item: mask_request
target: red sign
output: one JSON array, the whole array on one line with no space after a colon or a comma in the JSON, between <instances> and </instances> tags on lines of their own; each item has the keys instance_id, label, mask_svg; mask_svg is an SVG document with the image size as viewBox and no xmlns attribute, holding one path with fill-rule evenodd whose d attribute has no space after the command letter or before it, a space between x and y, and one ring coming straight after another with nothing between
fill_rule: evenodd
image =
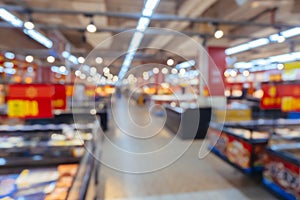
<instances>
[{"instance_id":1,"label":"red sign","mask_svg":"<svg viewBox=\"0 0 300 200\"><path fill-rule=\"evenodd\" d=\"M9 85L8 92L8 117L25 118L49 118L53 117L52 108L52 98L54 91L53 86L47 85L37 84L33 84L21 85L15 84L17 85Z\"/></svg>"},{"instance_id":2,"label":"red sign","mask_svg":"<svg viewBox=\"0 0 300 200\"><path fill-rule=\"evenodd\" d=\"M264 94L261 100L261 108L266 109L281 109L281 110L286 112L293 111L300 111L300 85L294 84L280 84L282 85L276 84L278 85L263 84L262 87Z\"/></svg>"},{"instance_id":3,"label":"red sign","mask_svg":"<svg viewBox=\"0 0 300 200\"><path fill-rule=\"evenodd\" d=\"M263 92L263 96L261 100L260 105L262 109L280 109L281 107L281 98L279 95L278 91L278 87L274 85L271 85L263 84L262 87Z\"/></svg>"},{"instance_id":4,"label":"red sign","mask_svg":"<svg viewBox=\"0 0 300 200\"><path fill-rule=\"evenodd\" d=\"M53 96L53 108L56 109L60 109L65 110L66 108L66 87L64 85L56 84L55 86L54 84L55 92Z\"/></svg>"},{"instance_id":5,"label":"red sign","mask_svg":"<svg viewBox=\"0 0 300 200\"><path fill-rule=\"evenodd\" d=\"M225 49L227 48L221 47L208 47L208 53L211 59L208 59L208 82L209 94L212 96L224 96L224 83L223 74L226 68L226 60Z\"/></svg>"}]
</instances>

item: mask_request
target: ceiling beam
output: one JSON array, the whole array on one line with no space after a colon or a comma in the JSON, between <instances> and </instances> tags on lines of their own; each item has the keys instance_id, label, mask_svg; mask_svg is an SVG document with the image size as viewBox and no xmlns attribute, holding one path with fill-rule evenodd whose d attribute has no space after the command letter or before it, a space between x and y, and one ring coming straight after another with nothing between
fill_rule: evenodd
<instances>
[{"instance_id":1,"label":"ceiling beam","mask_svg":"<svg viewBox=\"0 0 300 200\"><path fill-rule=\"evenodd\" d=\"M95 12L86 11L72 10L59 9L39 8L33 7L29 8L25 8L21 6L4 5L0 5L0 7L10 11L13 11L25 13L32 12L32 13L49 14L73 15L97 15L102 16L122 18L133 19L138 19L141 17L141 13L132 13L110 12L103 12L99 11ZM206 23L216 23L228 25L251 26L266 27L270 26L274 27L291 28L299 25L297 24L293 25L278 23L274 24L270 23L262 23L247 21L238 21L224 20L215 18L193 17L187 17L174 15L164 14L154 14L151 18L151 20L156 21L174 21L183 22Z\"/></svg>"},{"instance_id":2,"label":"ceiling beam","mask_svg":"<svg viewBox=\"0 0 300 200\"><path fill-rule=\"evenodd\" d=\"M86 32L86 27L65 26L57 25L36 24L35 23L35 27L38 29L45 30L51 30L70 31ZM135 29L128 28L108 27L99 27L101 28L97 28L97 32L101 33L102 32L118 33L126 31L135 31ZM153 29L149 29L145 31L145 34L152 35L178 35L177 33L173 31L169 31L165 30L162 32L158 30ZM184 34L190 36L197 36L209 39L209 38L213 38L215 36L211 33L204 33L188 31L182 31L181 34ZM223 36L225 37L223 38L234 39L258 39L257 37L253 37L246 35L239 35L227 34ZM0 28L16 28L11 25L5 22L0 22Z\"/></svg>"}]
</instances>

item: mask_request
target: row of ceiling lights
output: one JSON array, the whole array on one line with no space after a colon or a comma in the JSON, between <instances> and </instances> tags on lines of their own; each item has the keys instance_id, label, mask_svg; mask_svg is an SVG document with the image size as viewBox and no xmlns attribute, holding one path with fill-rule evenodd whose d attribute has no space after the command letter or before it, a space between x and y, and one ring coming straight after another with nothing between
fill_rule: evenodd
<instances>
[{"instance_id":1,"label":"row of ceiling lights","mask_svg":"<svg viewBox=\"0 0 300 200\"><path fill-rule=\"evenodd\" d=\"M255 72L267 70L272 70L276 69L279 70L283 70L284 68L284 64L280 63L275 63L266 67L258 67L260 68L253 70L255 69L229 69L225 70L224 75L226 77L236 77L240 72L243 76L247 77L249 76L251 72Z\"/></svg>"},{"instance_id":2,"label":"row of ceiling lights","mask_svg":"<svg viewBox=\"0 0 300 200\"><path fill-rule=\"evenodd\" d=\"M35 25L32 19L31 13L27 14L29 15L28 20L24 22L23 26L25 26L23 27L29 30L31 30L35 28ZM93 33L97 31L97 28L94 23L93 16L88 16L90 19L90 23L86 26L86 30L91 33Z\"/></svg>"},{"instance_id":3,"label":"row of ceiling lights","mask_svg":"<svg viewBox=\"0 0 300 200\"><path fill-rule=\"evenodd\" d=\"M278 32L277 34L274 34L245 43L232 47L229 48L225 50L226 55L228 55L228 56L243 52L252 49L267 45L273 42L282 43L288 38L294 37L300 35L300 27L296 27L294 28L293 28Z\"/></svg>"}]
</instances>

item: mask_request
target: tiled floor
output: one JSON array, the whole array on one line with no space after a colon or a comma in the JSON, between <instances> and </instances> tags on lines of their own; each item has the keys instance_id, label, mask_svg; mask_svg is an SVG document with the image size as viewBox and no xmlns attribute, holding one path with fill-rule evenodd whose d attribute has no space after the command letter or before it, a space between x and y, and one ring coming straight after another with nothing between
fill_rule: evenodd
<instances>
[{"instance_id":1,"label":"tiled floor","mask_svg":"<svg viewBox=\"0 0 300 200\"><path fill-rule=\"evenodd\" d=\"M198 154L203 141L195 140L183 155L172 164L162 169L153 172L137 174L128 173L113 169L103 164L101 168L99 189L97 190L99 200L187 200L207 200L212 199L216 200L251 199L271 200L276 198L263 188L259 181L255 180L240 173L213 155L210 154L203 159L198 159ZM126 101L122 100L118 100L113 104L114 115L111 115L110 122L110 130L105 134L107 137L103 146L103 155L104 161L109 160L114 168L133 169L139 170L144 167L155 166L156 162L160 162L160 159L153 158L153 160L142 160L125 153L121 153L114 148L116 146L129 152L140 153L150 152L163 147L171 141L176 145L170 147L174 154L183 146L187 145L191 141L181 140L170 133L165 129L159 129L163 122L163 118L150 115L147 111L147 107L141 107L131 104L128 106ZM152 120L155 124L145 125ZM129 121L131 120L136 121L135 125ZM142 139L135 137L144 137ZM156 132L156 135L151 135Z\"/></svg>"}]
</instances>

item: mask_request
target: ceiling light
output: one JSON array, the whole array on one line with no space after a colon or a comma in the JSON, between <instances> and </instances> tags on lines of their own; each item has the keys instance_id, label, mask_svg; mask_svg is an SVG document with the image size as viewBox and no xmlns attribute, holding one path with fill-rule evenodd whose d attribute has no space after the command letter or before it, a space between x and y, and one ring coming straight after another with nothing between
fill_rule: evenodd
<instances>
[{"instance_id":1,"label":"ceiling light","mask_svg":"<svg viewBox=\"0 0 300 200\"><path fill-rule=\"evenodd\" d=\"M142 32L145 31L148 26L150 22L150 18L142 17L141 17L138 22L137 28L136 28L137 30Z\"/></svg>"},{"instance_id":2,"label":"ceiling light","mask_svg":"<svg viewBox=\"0 0 300 200\"><path fill-rule=\"evenodd\" d=\"M228 48L225 50L225 54L227 55L231 55L246 51L251 49L266 45L270 43L269 39L267 38L261 38L243 44Z\"/></svg>"},{"instance_id":3,"label":"ceiling light","mask_svg":"<svg viewBox=\"0 0 300 200\"><path fill-rule=\"evenodd\" d=\"M116 82L118 81L118 76L113 76L113 81Z\"/></svg>"},{"instance_id":4,"label":"ceiling light","mask_svg":"<svg viewBox=\"0 0 300 200\"><path fill-rule=\"evenodd\" d=\"M101 64L103 62L103 58L99 57L98 56L95 60L95 61L97 64Z\"/></svg>"},{"instance_id":5,"label":"ceiling light","mask_svg":"<svg viewBox=\"0 0 300 200\"><path fill-rule=\"evenodd\" d=\"M97 73L97 69L95 67L91 67L90 70L90 75L95 75Z\"/></svg>"},{"instance_id":6,"label":"ceiling light","mask_svg":"<svg viewBox=\"0 0 300 200\"><path fill-rule=\"evenodd\" d=\"M171 70L172 75L173 74L177 74L178 72L178 70L174 68Z\"/></svg>"},{"instance_id":7,"label":"ceiling light","mask_svg":"<svg viewBox=\"0 0 300 200\"><path fill-rule=\"evenodd\" d=\"M145 5L145 9L154 10L160 1L161 0L147 0L146 4Z\"/></svg>"},{"instance_id":8,"label":"ceiling light","mask_svg":"<svg viewBox=\"0 0 300 200\"><path fill-rule=\"evenodd\" d=\"M16 73L16 69L12 68L5 68L4 71L6 74L11 74L11 75Z\"/></svg>"},{"instance_id":9,"label":"ceiling light","mask_svg":"<svg viewBox=\"0 0 300 200\"><path fill-rule=\"evenodd\" d=\"M24 29L23 32L27 35L41 44L48 48L52 48L53 44L53 42L49 39L37 31L33 30ZM1 18L9 23L15 27L23 27L23 21L18 18L11 13L6 10L2 8L0 8L0 18Z\"/></svg>"},{"instance_id":10,"label":"ceiling light","mask_svg":"<svg viewBox=\"0 0 300 200\"><path fill-rule=\"evenodd\" d=\"M29 55L28 54L25 58L26 62L30 63L33 62L34 59L33 56Z\"/></svg>"},{"instance_id":11,"label":"ceiling light","mask_svg":"<svg viewBox=\"0 0 300 200\"><path fill-rule=\"evenodd\" d=\"M219 28L219 24L214 24L215 28L214 36L216 39L220 39L221 38L224 36L224 32L220 29Z\"/></svg>"},{"instance_id":12,"label":"ceiling light","mask_svg":"<svg viewBox=\"0 0 300 200\"><path fill-rule=\"evenodd\" d=\"M277 34L273 34L269 36L269 39L273 42L283 43L286 39L284 35L280 32Z\"/></svg>"},{"instance_id":13,"label":"ceiling light","mask_svg":"<svg viewBox=\"0 0 300 200\"><path fill-rule=\"evenodd\" d=\"M87 25L86 30L91 33L93 33L97 31L97 27L93 24L91 23Z\"/></svg>"},{"instance_id":14,"label":"ceiling light","mask_svg":"<svg viewBox=\"0 0 300 200\"><path fill-rule=\"evenodd\" d=\"M86 30L91 33L93 33L97 31L97 27L95 25L93 21L93 16L90 16L90 23L87 25Z\"/></svg>"},{"instance_id":15,"label":"ceiling light","mask_svg":"<svg viewBox=\"0 0 300 200\"><path fill-rule=\"evenodd\" d=\"M79 79L85 79L86 77L86 75L82 73L82 75L81 73L79 77L81 78Z\"/></svg>"},{"instance_id":16,"label":"ceiling light","mask_svg":"<svg viewBox=\"0 0 300 200\"><path fill-rule=\"evenodd\" d=\"M224 32L221 30L216 30L214 34L214 37L217 39L219 39L223 37L224 36Z\"/></svg>"},{"instance_id":17,"label":"ceiling light","mask_svg":"<svg viewBox=\"0 0 300 200\"><path fill-rule=\"evenodd\" d=\"M107 67L103 68L103 70L104 73L109 73L110 71L111 70Z\"/></svg>"},{"instance_id":18,"label":"ceiling light","mask_svg":"<svg viewBox=\"0 0 300 200\"><path fill-rule=\"evenodd\" d=\"M284 68L284 64L280 63L277 65L277 69L279 70L283 70Z\"/></svg>"},{"instance_id":19,"label":"ceiling light","mask_svg":"<svg viewBox=\"0 0 300 200\"><path fill-rule=\"evenodd\" d=\"M64 66L59 67L55 66L52 66L51 69L51 71L59 74L68 75L68 70L67 72L66 67L65 69L63 68Z\"/></svg>"},{"instance_id":20,"label":"ceiling light","mask_svg":"<svg viewBox=\"0 0 300 200\"><path fill-rule=\"evenodd\" d=\"M78 57L77 61L78 59L78 63L83 64L85 62L85 58L81 56L79 57Z\"/></svg>"},{"instance_id":21,"label":"ceiling light","mask_svg":"<svg viewBox=\"0 0 300 200\"><path fill-rule=\"evenodd\" d=\"M13 62L4 62L3 65L7 68L13 68L14 64Z\"/></svg>"},{"instance_id":22,"label":"ceiling light","mask_svg":"<svg viewBox=\"0 0 300 200\"><path fill-rule=\"evenodd\" d=\"M229 70L225 70L224 75L225 77L229 77L230 75Z\"/></svg>"},{"instance_id":23,"label":"ceiling light","mask_svg":"<svg viewBox=\"0 0 300 200\"><path fill-rule=\"evenodd\" d=\"M285 42L286 38L280 34L279 33L277 40L278 43L282 43Z\"/></svg>"},{"instance_id":24,"label":"ceiling light","mask_svg":"<svg viewBox=\"0 0 300 200\"><path fill-rule=\"evenodd\" d=\"M35 26L33 22L31 21L26 21L24 24L24 28L31 30L35 28Z\"/></svg>"},{"instance_id":25,"label":"ceiling light","mask_svg":"<svg viewBox=\"0 0 300 200\"><path fill-rule=\"evenodd\" d=\"M246 44L243 44L236 46L228 48L225 50L225 54L227 55L231 55L236 54L241 52L246 51L250 49L248 45L248 43L244 43Z\"/></svg>"},{"instance_id":26,"label":"ceiling light","mask_svg":"<svg viewBox=\"0 0 300 200\"><path fill-rule=\"evenodd\" d=\"M167 68L163 68L162 71L163 74L168 74L168 69Z\"/></svg>"},{"instance_id":27,"label":"ceiling light","mask_svg":"<svg viewBox=\"0 0 300 200\"><path fill-rule=\"evenodd\" d=\"M63 58L68 58L70 55L70 53L66 51L63 51L62 54Z\"/></svg>"},{"instance_id":28,"label":"ceiling light","mask_svg":"<svg viewBox=\"0 0 300 200\"><path fill-rule=\"evenodd\" d=\"M247 70L244 70L243 72L243 76L248 77L250 74L251 73Z\"/></svg>"},{"instance_id":29,"label":"ceiling light","mask_svg":"<svg viewBox=\"0 0 300 200\"><path fill-rule=\"evenodd\" d=\"M126 55L121 68L118 75L119 79L122 79L126 74L130 66L136 52L136 50L139 46L143 37L143 34L140 32L135 32L135 33L132 39ZM161 0L147 0L143 9L142 15L148 17L149 17L149 18L141 17L136 28L136 30L144 32L148 26L150 22L150 18L151 17L153 13L155 8L156 8L160 1ZM131 53L131 55L128 55L128 53ZM141 35L136 35L139 33Z\"/></svg>"},{"instance_id":30,"label":"ceiling light","mask_svg":"<svg viewBox=\"0 0 300 200\"><path fill-rule=\"evenodd\" d=\"M284 38L289 38L295 36L300 35L300 27L294 27L296 28L292 28L281 32L282 36L286 37Z\"/></svg>"},{"instance_id":31,"label":"ceiling light","mask_svg":"<svg viewBox=\"0 0 300 200\"><path fill-rule=\"evenodd\" d=\"M31 12L29 12L28 15L28 21L24 22L24 28L29 29L27 30L31 30L35 28L35 26L32 19Z\"/></svg>"},{"instance_id":32,"label":"ceiling light","mask_svg":"<svg viewBox=\"0 0 300 200\"><path fill-rule=\"evenodd\" d=\"M5 58L10 59L14 59L15 58L15 54L11 52L7 52L4 54Z\"/></svg>"},{"instance_id":33,"label":"ceiling light","mask_svg":"<svg viewBox=\"0 0 300 200\"><path fill-rule=\"evenodd\" d=\"M30 37L38 42L48 48L52 48L53 44L53 42L49 39L37 31L36 30L32 30L24 29L23 31L26 35L30 36Z\"/></svg>"},{"instance_id":34,"label":"ceiling light","mask_svg":"<svg viewBox=\"0 0 300 200\"><path fill-rule=\"evenodd\" d=\"M147 17L151 17L153 13L153 10L149 9L145 9L147 8L143 9L142 15Z\"/></svg>"},{"instance_id":35,"label":"ceiling light","mask_svg":"<svg viewBox=\"0 0 300 200\"><path fill-rule=\"evenodd\" d=\"M8 22L14 26L15 27L22 27L23 25L23 21L18 18L11 13L6 10L2 8L0 8L0 18L1 18L7 22Z\"/></svg>"},{"instance_id":36,"label":"ceiling light","mask_svg":"<svg viewBox=\"0 0 300 200\"><path fill-rule=\"evenodd\" d=\"M184 69L180 69L179 72L180 75L184 75L186 72L186 70Z\"/></svg>"},{"instance_id":37,"label":"ceiling light","mask_svg":"<svg viewBox=\"0 0 300 200\"><path fill-rule=\"evenodd\" d=\"M156 67L154 68L152 69L154 70L152 70L154 74L158 74L159 73L159 69Z\"/></svg>"},{"instance_id":38,"label":"ceiling light","mask_svg":"<svg viewBox=\"0 0 300 200\"><path fill-rule=\"evenodd\" d=\"M59 69L59 71L63 73L66 72L66 67L64 66L60 66Z\"/></svg>"},{"instance_id":39,"label":"ceiling light","mask_svg":"<svg viewBox=\"0 0 300 200\"><path fill-rule=\"evenodd\" d=\"M147 76L143 76L144 81L145 80L148 80L149 79L149 75L145 75Z\"/></svg>"},{"instance_id":40,"label":"ceiling light","mask_svg":"<svg viewBox=\"0 0 300 200\"><path fill-rule=\"evenodd\" d=\"M188 60L190 61L183 62L179 64L176 65L177 70L178 69L187 68L194 66L196 64L194 60Z\"/></svg>"},{"instance_id":41,"label":"ceiling light","mask_svg":"<svg viewBox=\"0 0 300 200\"><path fill-rule=\"evenodd\" d=\"M47 62L52 63L56 62L55 61L55 57L52 56L48 56L47 58Z\"/></svg>"},{"instance_id":42,"label":"ceiling light","mask_svg":"<svg viewBox=\"0 0 300 200\"><path fill-rule=\"evenodd\" d=\"M77 56L76 58L74 55L70 54L68 58L67 59L74 64L78 64Z\"/></svg>"},{"instance_id":43,"label":"ceiling light","mask_svg":"<svg viewBox=\"0 0 300 200\"><path fill-rule=\"evenodd\" d=\"M75 76L80 76L81 74L82 73L78 70L75 71Z\"/></svg>"},{"instance_id":44,"label":"ceiling light","mask_svg":"<svg viewBox=\"0 0 300 200\"><path fill-rule=\"evenodd\" d=\"M170 57L167 61L167 65L170 66L174 65L174 60L171 58Z\"/></svg>"},{"instance_id":45,"label":"ceiling light","mask_svg":"<svg viewBox=\"0 0 300 200\"><path fill-rule=\"evenodd\" d=\"M234 77L237 76L237 71L235 70L231 70L230 72L230 76Z\"/></svg>"},{"instance_id":46,"label":"ceiling light","mask_svg":"<svg viewBox=\"0 0 300 200\"><path fill-rule=\"evenodd\" d=\"M265 45L269 43L269 39L265 38L262 38L258 39L251 41L247 43L249 47L249 49L253 49L254 48Z\"/></svg>"}]
</instances>

